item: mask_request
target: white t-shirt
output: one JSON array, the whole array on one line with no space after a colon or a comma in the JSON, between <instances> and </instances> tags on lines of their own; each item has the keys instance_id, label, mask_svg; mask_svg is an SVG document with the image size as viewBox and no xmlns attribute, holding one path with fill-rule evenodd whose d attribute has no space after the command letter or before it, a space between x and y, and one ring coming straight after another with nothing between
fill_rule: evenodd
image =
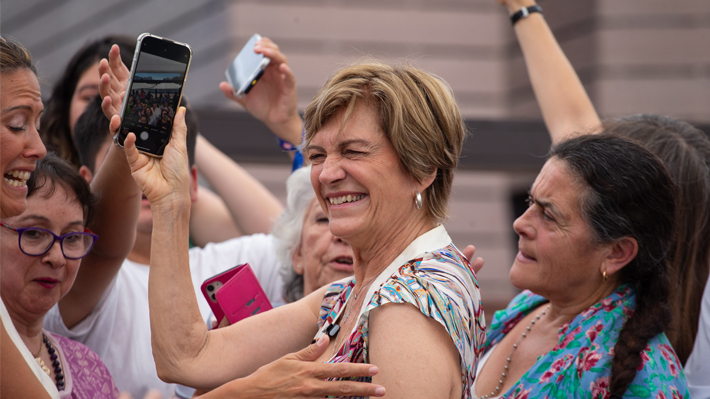
<instances>
[{"instance_id":1,"label":"white t-shirt","mask_svg":"<svg viewBox=\"0 0 710 399\"><path fill-rule=\"evenodd\" d=\"M165 399L173 396L174 384L167 384L158 378L151 346L148 294L149 266L126 260L117 275L98 304L87 317L72 329L67 329L62 320L57 307L52 308L45 318L44 327L48 330L83 343L98 354L109 370L119 390L130 392L133 398L143 398L148 389L159 389ZM201 284L207 279L238 264L249 263L273 306L284 304L282 293L283 282L279 272L281 265L274 253L274 239L272 235L257 234L249 236L240 237L216 244L212 243L202 248L195 247L190 250L190 263L193 285L202 317L206 320L212 312L200 289Z\"/></svg>"},{"instance_id":2,"label":"white t-shirt","mask_svg":"<svg viewBox=\"0 0 710 399\"><path fill-rule=\"evenodd\" d=\"M705 287L702 299L701 310L697 334L692 352L687 361L684 370L687 381L690 394L693 399L710 399L710 364L707 362L710 361L710 278Z\"/></svg>"}]
</instances>

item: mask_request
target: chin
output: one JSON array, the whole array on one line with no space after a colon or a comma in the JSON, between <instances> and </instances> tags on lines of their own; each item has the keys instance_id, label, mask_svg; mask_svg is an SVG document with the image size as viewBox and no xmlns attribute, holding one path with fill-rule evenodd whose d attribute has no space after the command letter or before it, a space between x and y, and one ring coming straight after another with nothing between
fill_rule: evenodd
<instances>
[{"instance_id":1,"label":"chin","mask_svg":"<svg viewBox=\"0 0 710 399\"><path fill-rule=\"evenodd\" d=\"M512 285L516 288L520 290L530 289L530 277L528 273L519 266L515 262L509 272L509 279Z\"/></svg>"},{"instance_id":2,"label":"chin","mask_svg":"<svg viewBox=\"0 0 710 399\"><path fill-rule=\"evenodd\" d=\"M335 222L331 220L329 227L331 234L337 237L344 238L351 236L353 232L352 224L342 221L335 221Z\"/></svg>"},{"instance_id":3,"label":"chin","mask_svg":"<svg viewBox=\"0 0 710 399\"><path fill-rule=\"evenodd\" d=\"M3 199L0 203L1 214L3 218L17 216L21 214L26 210L27 206L26 196L22 198L12 198L13 196L5 192L2 193Z\"/></svg>"}]
</instances>

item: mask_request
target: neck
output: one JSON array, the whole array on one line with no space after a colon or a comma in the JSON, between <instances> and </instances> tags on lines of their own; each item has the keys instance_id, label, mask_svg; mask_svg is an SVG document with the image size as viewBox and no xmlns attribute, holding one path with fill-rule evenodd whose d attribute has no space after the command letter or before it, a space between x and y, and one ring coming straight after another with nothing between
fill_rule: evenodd
<instances>
[{"instance_id":1,"label":"neck","mask_svg":"<svg viewBox=\"0 0 710 399\"><path fill-rule=\"evenodd\" d=\"M131 261L141 264L150 265L151 242L152 234L147 232L137 231L136 235L136 239L132 250L127 257Z\"/></svg>"},{"instance_id":2,"label":"neck","mask_svg":"<svg viewBox=\"0 0 710 399\"><path fill-rule=\"evenodd\" d=\"M437 222L423 218L409 219L398 225L391 225L384 231L379 234L368 233L367 237L360 243L351 243L353 250L354 272L356 279L356 289L360 289L361 284L366 284L374 280L398 256L417 238L435 227Z\"/></svg>"},{"instance_id":3,"label":"neck","mask_svg":"<svg viewBox=\"0 0 710 399\"><path fill-rule=\"evenodd\" d=\"M14 307L12 302L8 301L3 298L4 305L5 304L11 320L21 339L25 345L34 356L40 351L42 343L42 330L44 314L38 316L29 314Z\"/></svg>"},{"instance_id":4,"label":"neck","mask_svg":"<svg viewBox=\"0 0 710 399\"><path fill-rule=\"evenodd\" d=\"M574 297L560 299L550 298L550 311L547 313L546 322L560 328L565 324L570 322L578 315L593 305L601 301L610 295L619 286L614 282L610 281L598 286L585 295L578 295Z\"/></svg>"}]
</instances>

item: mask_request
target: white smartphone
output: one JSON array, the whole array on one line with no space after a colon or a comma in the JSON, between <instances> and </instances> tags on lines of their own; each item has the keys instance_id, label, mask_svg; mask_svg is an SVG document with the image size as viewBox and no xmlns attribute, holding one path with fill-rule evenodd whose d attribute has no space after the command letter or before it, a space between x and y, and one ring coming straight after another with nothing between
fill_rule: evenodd
<instances>
[{"instance_id":1,"label":"white smartphone","mask_svg":"<svg viewBox=\"0 0 710 399\"><path fill-rule=\"evenodd\" d=\"M242 49L225 72L226 78L232 87L235 97L241 97L248 93L258 81L263 74L270 61L270 59L254 52L255 43L262 37L258 34L254 34Z\"/></svg>"}]
</instances>

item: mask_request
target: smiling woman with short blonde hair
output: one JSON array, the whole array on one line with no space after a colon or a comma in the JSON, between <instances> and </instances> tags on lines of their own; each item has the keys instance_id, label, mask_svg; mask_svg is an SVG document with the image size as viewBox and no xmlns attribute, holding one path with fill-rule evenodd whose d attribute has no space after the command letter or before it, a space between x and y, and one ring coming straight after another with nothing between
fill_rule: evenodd
<instances>
[{"instance_id":1,"label":"smiling woman with short blonde hair","mask_svg":"<svg viewBox=\"0 0 710 399\"><path fill-rule=\"evenodd\" d=\"M136 181L151 202L154 218L150 292L152 342L158 373L165 380L203 388L222 386L209 394L216 398L253 392L255 396L374 396L407 397L468 398L476 372L477 354L485 339L485 323L475 274L469 262L452 243L441 222L445 220L453 176L464 138L463 122L449 87L441 80L410 66L389 67L378 62L344 68L330 79L306 111L307 144L304 150L312 163L311 180L319 205L329 220L330 232L352 246L354 275L317 290L302 299L214 331L207 331L197 314L195 298L185 294L189 282L189 267L181 253L186 252L189 206L181 165L184 160L179 113L168 149L161 161L140 155L129 138L125 149ZM283 366L288 353L304 349L314 339L317 349L306 348L313 363L292 363L305 373L294 372Z\"/></svg>"}]
</instances>

